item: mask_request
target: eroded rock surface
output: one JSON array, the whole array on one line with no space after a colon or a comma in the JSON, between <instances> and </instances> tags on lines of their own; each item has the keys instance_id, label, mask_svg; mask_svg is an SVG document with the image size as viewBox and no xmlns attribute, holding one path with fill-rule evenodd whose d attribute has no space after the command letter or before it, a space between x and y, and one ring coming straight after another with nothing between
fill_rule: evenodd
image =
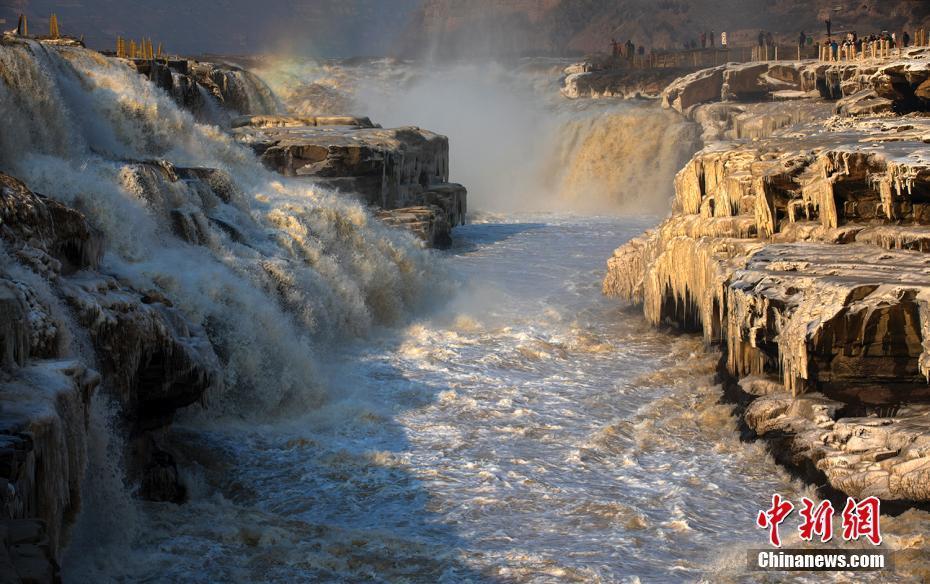
<instances>
[{"instance_id":1,"label":"eroded rock surface","mask_svg":"<svg viewBox=\"0 0 930 584\"><path fill-rule=\"evenodd\" d=\"M671 83L662 94L663 106L685 113L698 105L715 101L748 102L770 99L795 99L801 97L817 97L827 100L844 100L839 104L838 113L855 116L889 112L904 113L930 110L930 66L930 50L923 48L906 49L898 58L887 60L875 60L867 59L829 63L817 61L777 61L761 63L731 63L693 73Z\"/></svg>"},{"instance_id":2,"label":"eroded rock surface","mask_svg":"<svg viewBox=\"0 0 930 584\"><path fill-rule=\"evenodd\" d=\"M595 69L591 70L576 65L566 69L561 85L561 94L570 99L618 97L627 99L632 98L659 98L668 84L683 74L683 70L670 68L644 69L621 68L617 69Z\"/></svg>"},{"instance_id":3,"label":"eroded rock surface","mask_svg":"<svg viewBox=\"0 0 930 584\"><path fill-rule=\"evenodd\" d=\"M724 348L724 366L751 402L743 415L748 427L784 446L775 450L783 461L825 478L835 488L855 496L876 495L886 500L930 501L923 443L930 441L930 251L930 120L920 116L876 117L863 110L861 118L833 117L833 106L812 95L791 105L750 103L760 86L768 96L782 82L796 82L789 72L778 73L779 84L771 82L773 64L734 68L727 66L685 78L667 91L667 103L701 122L712 142L678 173L672 216L657 228L619 248L609 262L604 292L643 305L647 320L702 332L707 340ZM866 84L879 96L877 79L899 70L878 67L875 74L861 74L850 96L860 93ZM728 81L732 92L749 101L699 105ZM909 66L913 83L925 75L914 61ZM778 118L791 108L807 113ZM887 98L897 110L904 101Z\"/></svg>"},{"instance_id":4,"label":"eroded rock surface","mask_svg":"<svg viewBox=\"0 0 930 584\"><path fill-rule=\"evenodd\" d=\"M239 141L252 147L268 168L286 176L312 178L316 183L361 197L363 201L382 211L379 216L389 224L409 229L428 243L440 247L448 244L452 228L464 223L467 210L467 191L460 185L449 182L449 146L447 137L415 127L386 129L375 126L369 119L350 116L320 116L310 117L262 116L241 118L234 122L234 133Z\"/></svg>"}]
</instances>

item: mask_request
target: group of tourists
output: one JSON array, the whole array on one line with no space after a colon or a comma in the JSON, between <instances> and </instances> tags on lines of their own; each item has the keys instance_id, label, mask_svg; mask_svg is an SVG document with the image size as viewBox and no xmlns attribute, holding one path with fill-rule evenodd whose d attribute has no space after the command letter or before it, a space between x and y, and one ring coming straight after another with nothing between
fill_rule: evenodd
<instances>
[{"instance_id":1,"label":"group of tourists","mask_svg":"<svg viewBox=\"0 0 930 584\"><path fill-rule=\"evenodd\" d=\"M887 48L894 49L905 48L911 45L911 36L906 30L899 37L897 33L884 31L878 34L872 34L861 37L854 31L845 33L845 37L841 42L836 39L832 38L832 33L824 43L824 47L829 48L833 56L838 59L842 49L847 54L859 55L863 53L868 47L880 41L886 43Z\"/></svg>"},{"instance_id":2,"label":"group of tourists","mask_svg":"<svg viewBox=\"0 0 930 584\"><path fill-rule=\"evenodd\" d=\"M619 42L615 39L611 39L611 52L613 57L625 57L631 60L634 55L644 56L647 50L642 46L636 47L634 43L629 39L625 44ZM683 41L683 49L690 50L716 48L717 33L712 31L701 33L699 39L690 39ZM723 49L728 47L728 37L726 31L720 34L720 45Z\"/></svg>"},{"instance_id":3,"label":"group of tourists","mask_svg":"<svg viewBox=\"0 0 930 584\"><path fill-rule=\"evenodd\" d=\"M683 48L687 50L692 50L700 48L705 49L709 48L712 49L716 48L717 35L713 30L709 32L701 32L699 39L690 39L683 42ZM723 48L727 48L727 33L723 32L720 36L720 46Z\"/></svg>"},{"instance_id":4,"label":"group of tourists","mask_svg":"<svg viewBox=\"0 0 930 584\"><path fill-rule=\"evenodd\" d=\"M632 59L637 53L637 47L630 39L624 44L619 43L616 39L611 39L612 53L612 57L625 57L628 59ZM645 48L641 45L638 49L638 55L645 55Z\"/></svg>"},{"instance_id":5,"label":"group of tourists","mask_svg":"<svg viewBox=\"0 0 930 584\"><path fill-rule=\"evenodd\" d=\"M710 33L702 32L700 36L700 40L701 48L708 48L706 47L715 48L715 36L716 36L714 31L710 31Z\"/></svg>"},{"instance_id":6,"label":"group of tourists","mask_svg":"<svg viewBox=\"0 0 930 584\"><path fill-rule=\"evenodd\" d=\"M874 43L884 40L891 49L908 48L912 41L911 35L906 31L901 34L886 32L859 37L855 31L843 33L846 38L834 37L832 20L828 18L822 23L826 26L827 38L822 44L822 51L830 50L837 57L843 49L850 54L860 54ZM611 43L613 56L626 58L632 60L637 54L641 56L645 54L644 46L636 47L630 39L624 45L612 38ZM690 50L716 48L716 33L703 31L697 39L690 39L683 41L683 49ZM776 46L776 40L771 32L760 30L757 37L758 46L767 48ZM799 56L801 49L818 45L813 35L801 31L798 37ZM720 33L720 46L724 49L728 48L727 32Z\"/></svg>"}]
</instances>

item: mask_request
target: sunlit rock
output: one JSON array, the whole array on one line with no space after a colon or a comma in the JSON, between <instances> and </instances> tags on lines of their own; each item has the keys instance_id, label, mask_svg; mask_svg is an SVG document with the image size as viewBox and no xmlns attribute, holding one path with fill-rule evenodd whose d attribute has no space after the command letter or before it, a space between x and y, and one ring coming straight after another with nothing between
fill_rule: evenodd
<instances>
[{"instance_id":1,"label":"sunlit rock","mask_svg":"<svg viewBox=\"0 0 930 584\"><path fill-rule=\"evenodd\" d=\"M573 65L565 70L561 86L561 94L570 99L615 97L622 98L659 98L668 84L677 78L684 72L680 69L668 68L636 69L627 68L587 70L581 65Z\"/></svg>"},{"instance_id":2,"label":"sunlit rock","mask_svg":"<svg viewBox=\"0 0 930 584\"><path fill-rule=\"evenodd\" d=\"M441 246L446 245L451 229L464 223L467 210L465 188L449 181L449 145L446 137L415 127L384 129L373 125L368 118L351 116L273 117L238 118L234 123L237 139L253 148L268 168L286 176L311 178L318 184L355 196L382 211L379 216L391 225L407 227L424 240ZM413 207L419 219L412 220Z\"/></svg>"},{"instance_id":3,"label":"sunlit rock","mask_svg":"<svg viewBox=\"0 0 930 584\"><path fill-rule=\"evenodd\" d=\"M908 446L926 441L930 427L930 259L930 152L926 147L930 124L922 118L873 117L903 108L909 93L884 98L880 87L902 70L880 67L874 70L834 69L840 92L856 90L852 97L838 104L844 117L830 117L833 106L810 100L791 107L808 113L779 121L782 104L724 103L702 105L697 101L712 94L707 84L717 76L715 69L681 80L666 95L705 128L705 135L735 141L710 143L677 174L672 216L658 227L618 249L609 260L603 291L643 305L647 320L702 332L706 340L724 347L723 366L752 400L743 417L753 431L785 445L775 450L783 461L803 470L812 481L827 480L833 487L855 496L876 495L889 500L930 500L923 460L925 452ZM746 77L737 83L746 99L767 99L753 88L770 86L771 64L758 64L737 70ZM909 87L920 87L922 73L912 63L906 71ZM793 75L783 69L777 76L786 83L795 83ZM816 72L828 80L830 69L817 65ZM721 74L734 83L735 68ZM799 69L803 81L811 69Z\"/></svg>"},{"instance_id":4,"label":"sunlit rock","mask_svg":"<svg viewBox=\"0 0 930 584\"><path fill-rule=\"evenodd\" d=\"M871 60L828 63L816 61L777 61L758 63L732 63L696 72L672 82L663 93L663 106L685 113L698 104L716 101L757 101L795 93L799 95L814 93L824 99L834 101L859 96L841 105L840 113L854 115L887 111L885 104L890 101L895 112L926 111L930 106L930 70L926 66L927 49L908 49L898 60L876 62ZM874 96L866 102L867 91L874 92Z\"/></svg>"}]
</instances>

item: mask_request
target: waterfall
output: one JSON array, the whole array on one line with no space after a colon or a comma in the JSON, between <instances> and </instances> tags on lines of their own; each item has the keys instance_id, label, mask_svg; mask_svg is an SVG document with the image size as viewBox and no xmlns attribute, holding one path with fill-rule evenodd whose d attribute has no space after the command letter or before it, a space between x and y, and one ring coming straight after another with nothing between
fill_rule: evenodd
<instances>
[{"instance_id":1,"label":"waterfall","mask_svg":"<svg viewBox=\"0 0 930 584\"><path fill-rule=\"evenodd\" d=\"M422 125L450 137L450 168L452 180L468 185L470 206L481 211L542 211L654 213L666 210L675 174L700 146L697 126L651 102L597 101L567 102L558 95L559 68L547 63L510 68L491 63L464 63L413 67L408 63L385 60L342 65L282 60L270 62L258 72L294 111L308 111L308 95L313 106L340 104L388 126Z\"/></svg>"},{"instance_id":2,"label":"waterfall","mask_svg":"<svg viewBox=\"0 0 930 584\"><path fill-rule=\"evenodd\" d=\"M214 411L271 415L280 408L313 407L326 398L314 370L322 345L366 333L374 327L398 321L425 298L426 287L437 267L409 236L382 226L359 204L301 182L268 173L250 152L214 126L200 124L161 90L121 62L81 48L44 46L29 40L0 47L0 106L6 126L0 140L0 169L25 181L32 189L80 209L106 235L107 251L101 269L140 290L159 290L194 323L204 326L225 366L224 395L210 397ZM261 94L243 72L239 88L248 102L270 105L273 96Z\"/></svg>"},{"instance_id":3,"label":"waterfall","mask_svg":"<svg viewBox=\"0 0 930 584\"><path fill-rule=\"evenodd\" d=\"M651 105L626 105L603 112L571 117L559 128L546 167L547 183L555 185L562 207L575 210L619 210L625 212L664 212L673 193L674 176L699 147L699 134L695 125L683 121L680 116L659 109Z\"/></svg>"}]
</instances>

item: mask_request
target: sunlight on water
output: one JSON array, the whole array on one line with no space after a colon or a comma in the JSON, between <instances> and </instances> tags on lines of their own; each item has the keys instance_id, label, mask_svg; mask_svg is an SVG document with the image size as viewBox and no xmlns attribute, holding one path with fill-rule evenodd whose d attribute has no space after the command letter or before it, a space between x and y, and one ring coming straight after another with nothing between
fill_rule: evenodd
<instances>
[{"instance_id":1,"label":"sunlight on water","mask_svg":"<svg viewBox=\"0 0 930 584\"><path fill-rule=\"evenodd\" d=\"M756 512L775 491L794 498L814 494L773 464L761 443L741 443L731 406L720 403L720 388L713 383L715 360L695 337L669 335L649 329L637 312L624 311L598 293L602 262L616 244L647 227L654 219L579 218L539 215L465 226L445 260L462 287L446 308L378 340L334 353L328 361L334 400L319 411L269 426L229 423L180 429L175 439L196 492L187 506L148 504L145 522L123 574L133 578L190 579L190 574L202 574L200 581L325 581L504 582L743 581L745 550L762 546L766 535L752 523Z\"/></svg>"},{"instance_id":2,"label":"sunlight on water","mask_svg":"<svg viewBox=\"0 0 930 584\"><path fill-rule=\"evenodd\" d=\"M382 226L361 204L302 182L273 175L218 127L202 124L129 68L84 49L51 49L25 40L0 48L0 67L13 75L0 88L7 128L0 136L0 170L16 174L33 188L79 208L108 238L102 270L140 289L160 289L189 320L205 327L225 363L225 389L181 417L169 436L192 500L182 506L137 501L122 482L118 436L106 430L117 415L103 399L92 404L88 493L63 564L70 582L537 582L744 581L744 551L766 541L752 520L774 491L793 499L814 493L774 464L760 443L741 443L731 405L720 404L715 357L697 338L649 329L637 310L625 310L599 294L605 260L618 245L658 222L658 218L527 214L529 209L662 209L678 159L692 146L686 125L648 105L608 104L583 112L568 107L537 128L557 106L532 103L538 79L507 99L487 100L510 92L504 72L469 87L474 71L451 71L459 82L437 90L449 77L417 80L408 70L382 70L382 83L403 86L376 112L404 124L409 114L452 134L454 163L486 210L498 199L515 215L494 216L457 230L455 248L445 253L423 251L409 236ZM355 100L344 72L315 66L288 70L277 87L286 100L312 103L317 95ZM174 167L214 168L230 199L222 207L179 180L166 180ZM208 227L204 242L194 246L171 234L169 209L178 207L233 230ZM889 540L919 550L924 537L913 527L926 513L914 511L888 522ZM449 92L467 93L459 111L438 108L429 99L450 100ZM320 77L309 95L300 91L305 76Z\"/></svg>"}]
</instances>

